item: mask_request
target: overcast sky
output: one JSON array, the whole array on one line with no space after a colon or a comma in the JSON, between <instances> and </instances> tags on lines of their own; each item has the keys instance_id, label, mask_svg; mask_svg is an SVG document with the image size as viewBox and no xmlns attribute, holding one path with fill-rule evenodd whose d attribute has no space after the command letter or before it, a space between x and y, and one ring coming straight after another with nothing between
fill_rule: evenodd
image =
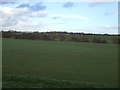
<instances>
[{"instance_id":1,"label":"overcast sky","mask_svg":"<svg viewBox=\"0 0 120 90\"><path fill-rule=\"evenodd\" d=\"M62 31L75 32L94 33L102 33L117 34L119 25L118 24L118 3L116 2L4 2L0 4L0 22L1 30L8 30L10 29L20 31Z\"/></svg>"}]
</instances>

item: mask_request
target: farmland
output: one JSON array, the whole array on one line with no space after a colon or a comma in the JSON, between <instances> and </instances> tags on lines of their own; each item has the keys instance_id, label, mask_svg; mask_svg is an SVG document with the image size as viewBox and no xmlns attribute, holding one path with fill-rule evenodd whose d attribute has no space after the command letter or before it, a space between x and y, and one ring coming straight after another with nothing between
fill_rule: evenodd
<instances>
[{"instance_id":1,"label":"farmland","mask_svg":"<svg viewBox=\"0 0 120 90\"><path fill-rule=\"evenodd\" d=\"M15 39L11 39L3 38L2 44L3 50L3 57L2 55L3 61L2 59L3 67L3 87L53 87L54 89L55 85L57 87L117 87L118 81L118 44L111 44L113 43L104 44L80 42L51 41L35 40ZM42 81L48 83L41 83Z\"/></svg>"}]
</instances>

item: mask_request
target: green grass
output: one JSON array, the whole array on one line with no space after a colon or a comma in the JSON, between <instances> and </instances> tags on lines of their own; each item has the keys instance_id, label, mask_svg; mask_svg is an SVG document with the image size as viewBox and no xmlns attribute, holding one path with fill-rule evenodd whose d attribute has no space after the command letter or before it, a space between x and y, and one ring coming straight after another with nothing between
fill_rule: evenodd
<instances>
[{"instance_id":1,"label":"green grass","mask_svg":"<svg viewBox=\"0 0 120 90\"><path fill-rule=\"evenodd\" d=\"M5 39L4 37L3 42L3 57L2 55L3 61L3 87L9 87L10 84L14 86L13 83L16 84L18 83L12 82L10 83L5 80L4 81L4 76L8 75L18 77L24 75L26 75L30 77L34 77L39 78L44 77L50 79L56 79L61 81L64 80L66 81L81 82L104 83L109 83L107 84L113 85L114 83L115 87L118 83L118 48L117 44L103 44L87 43L67 42L47 41L31 40L27 40ZM39 85L35 87L40 87ZM24 84L23 87L25 86Z\"/></svg>"},{"instance_id":2,"label":"green grass","mask_svg":"<svg viewBox=\"0 0 120 90\"><path fill-rule=\"evenodd\" d=\"M97 83L89 82L73 81L63 80L53 79L41 77L37 78L39 77L35 78L37 77L32 77L25 75L21 75L23 76L19 75L18 76L16 75L17 76L13 75L6 75L2 78L4 79L3 86L3 87L8 88L17 88L15 87L20 88L109 88L107 87L112 88L117 88L117 85L105 83Z\"/></svg>"}]
</instances>

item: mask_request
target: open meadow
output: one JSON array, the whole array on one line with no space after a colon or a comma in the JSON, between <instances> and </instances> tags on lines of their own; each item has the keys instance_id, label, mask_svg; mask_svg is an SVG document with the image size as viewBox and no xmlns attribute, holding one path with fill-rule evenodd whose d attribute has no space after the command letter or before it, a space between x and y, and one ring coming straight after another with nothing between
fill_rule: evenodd
<instances>
[{"instance_id":1,"label":"open meadow","mask_svg":"<svg viewBox=\"0 0 120 90\"><path fill-rule=\"evenodd\" d=\"M99 88L106 87L117 87L118 83L118 44L112 44L108 43L108 44L93 43L89 42L90 43L78 42L57 41L49 41L35 40L15 39L11 39L3 38L2 45L3 51L2 49L3 56L2 54L3 84L3 88L10 87L21 87L19 88L26 87L30 87L28 88L34 87L43 88L48 87L46 88L63 87L74 87L83 88L87 87L94 88L101 87Z\"/></svg>"}]
</instances>

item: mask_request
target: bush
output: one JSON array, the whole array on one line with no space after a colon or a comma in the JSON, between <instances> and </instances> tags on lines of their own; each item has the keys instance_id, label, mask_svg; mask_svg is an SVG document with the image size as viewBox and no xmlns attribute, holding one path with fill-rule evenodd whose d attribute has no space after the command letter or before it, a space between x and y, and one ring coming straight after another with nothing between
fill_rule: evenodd
<instances>
[{"instance_id":1,"label":"bush","mask_svg":"<svg viewBox=\"0 0 120 90\"><path fill-rule=\"evenodd\" d=\"M118 37L114 37L113 39L113 43L116 44L120 44L120 38Z\"/></svg>"},{"instance_id":2,"label":"bush","mask_svg":"<svg viewBox=\"0 0 120 90\"><path fill-rule=\"evenodd\" d=\"M89 38L85 37L81 37L80 40L80 42L89 42Z\"/></svg>"},{"instance_id":3,"label":"bush","mask_svg":"<svg viewBox=\"0 0 120 90\"><path fill-rule=\"evenodd\" d=\"M80 42L80 39L76 37L71 37L70 41Z\"/></svg>"},{"instance_id":4,"label":"bush","mask_svg":"<svg viewBox=\"0 0 120 90\"><path fill-rule=\"evenodd\" d=\"M60 39L58 40L62 41L65 41L66 39L64 35L60 35L59 37Z\"/></svg>"},{"instance_id":5,"label":"bush","mask_svg":"<svg viewBox=\"0 0 120 90\"><path fill-rule=\"evenodd\" d=\"M104 38L104 40L100 38L95 37L95 38L92 39L92 42L97 43L107 43L107 42Z\"/></svg>"},{"instance_id":6,"label":"bush","mask_svg":"<svg viewBox=\"0 0 120 90\"><path fill-rule=\"evenodd\" d=\"M71 37L71 40L69 41L81 42L89 42L89 38L81 37L79 38L75 37Z\"/></svg>"}]
</instances>

